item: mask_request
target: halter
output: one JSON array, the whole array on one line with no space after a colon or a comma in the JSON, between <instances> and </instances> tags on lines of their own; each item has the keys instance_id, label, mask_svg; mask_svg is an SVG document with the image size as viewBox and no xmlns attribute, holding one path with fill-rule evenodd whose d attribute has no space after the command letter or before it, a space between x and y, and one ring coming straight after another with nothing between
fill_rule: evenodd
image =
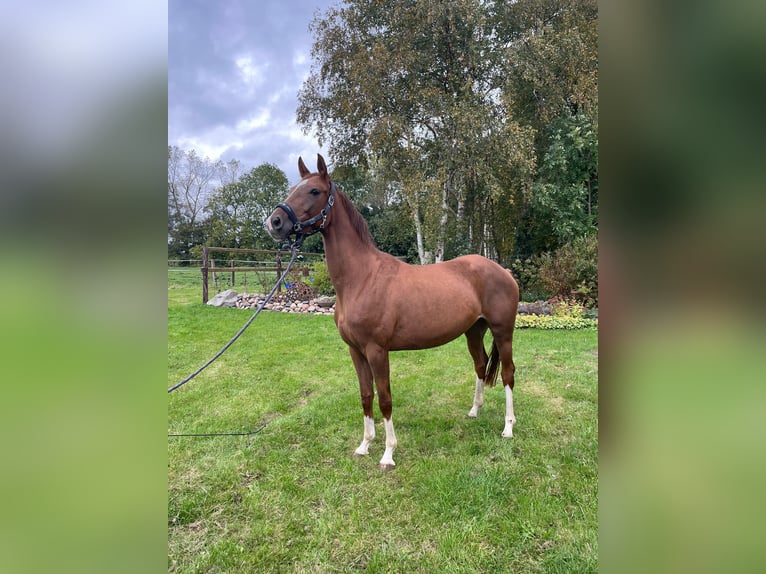
<instances>
[{"instance_id":1,"label":"halter","mask_svg":"<svg viewBox=\"0 0 766 574\"><path fill-rule=\"evenodd\" d=\"M327 217L330 210L334 204L335 186L333 182L330 183L330 191L327 203L319 213L309 219L300 222L291 207L285 203L279 203L276 207L282 209L287 215L293 225L292 231L296 234L295 242L300 246L305 238L317 232L324 230ZM302 230L315 224L321 220L319 227L305 232Z\"/></svg>"}]
</instances>

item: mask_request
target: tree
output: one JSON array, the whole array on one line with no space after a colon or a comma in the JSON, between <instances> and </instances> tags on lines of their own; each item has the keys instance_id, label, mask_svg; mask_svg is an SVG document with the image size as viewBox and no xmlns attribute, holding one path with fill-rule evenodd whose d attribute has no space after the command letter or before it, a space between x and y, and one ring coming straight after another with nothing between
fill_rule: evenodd
<instances>
[{"instance_id":1,"label":"tree","mask_svg":"<svg viewBox=\"0 0 766 574\"><path fill-rule=\"evenodd\" d=\"M488 0L392 0L350 0L341 8L333 8L313 22L312 71L299 93L298 121L307 131L313 128L339 165L363 165L399 194L413 224L419 261L439 260L468 252L478 252L506 263L521 251L529 255L551 249L595 226L598 194L597 161L598 70L597 41L598 14L596 0L518 0L512 3ZM592 134L584 144L575 130L588 128Z\"/></svg>"},{"instance_id":2,"label":"tree","mask_svg":"<svg viewBox=\"0 0 766 574\"><path fill-rule=\"evenodd\" d=\"M263 223L276 206L287 194L289 187L287 178L283 171L273 164L265 163L240 176L237 180L221 186L211 197L207 205L207 210L210 214L207 223L209 240L217 246L225 247L274 249L274 241L263 228Z\"/></svg>"},{"instance_id":3,"label":"tree","mask_svg":"<svg viewBox=\"0 0 766 574\"><path fill-rule=\"evenodd\" d=\"M547 145L548 127L562 114L586 113L592 117L596 117L598 104L598 8L596 0L518 0L512 3L499 1L492 3L491 10L497 35L498 48L503 54L503 75L505 79L503 98L509 115L534 129L537 155L542 156Z\"/></svg>"},{"instance_id":4,"label":"tree","mask_svg":"<svg viewBox=\"0 0 766 574\"><path fill-rule=\"evenodd\" d=\"M544 222L548 244L541 246L547 250L566 244L595 230L598 222L598 145L596 129L586 114L580 113L572 116L564 115L552 127L547 149L540 166L538 182L533 186L532 208L538 222Z\"/></svg>"},{"instance_id":5,"label":"tree","mask_svg":"<svg viewBox=\"0 0 766 574\"><path fill-rule=\"evenodd\" d=\"M533 159L529 135L512 119L504 116L499 89L500 79L492 45L493 34L484 4L479 0L458 0L449 2L352 0L344 8L331 8L325 17L312 23L314 66L299 95L298 122L307 129L315 128L321 141L327 141L336 162L352 164L373 158L398 188L414 222L420 262L426 262L428 250L437 262L457 253L449 253L448 230L451 222L464 227L464 221L474 222L466 210L504 200L523 191L530 181ZM472 234L486 238L485 209L480 210L478 226L469 225ZM523 177L504 186L509 175Z\"/></svg>"},{"instance_id":6,"label":"tree","mask_svg":"<svg viewBox=\"0 0 766 574\"><path fill-rule=\"evenodd\" d=\"M514 207L520 220L515 235L516 254L532 255L552 250L576 238L596 231L598 208L598 57L597 36L598 10L596 0L519 0L513 3L495 2L490 6L500 49L505 53L503 99L507 113L532 130L538 166L534 184L522 202Z\"/></svg>"},{"instance_id":7,"label":"tree","mask_svg":"<svg viewBox=\"0 0 766 574\"><path fill-rule=\"evenodd\" d=\"M402 257L411 262L417 261L418 255L416 250L415 231L412 218L408 216L408 209L397 186L393 184L378 170L360 165L354 166L338 166L333 170L332 177L342 188L367 221L371 235L380 249L395 256Z\"/></svg>"},{"instance_id":8,"label":"tree","mask_svg":"<svg viewBox=\"0 0 766 574\"><path fill-rule=\"evenodd\" d=\"M204 241L204 228L203 213L210 194L219 181L225 168L233 171L236 162L226 164L199 157L195 150L183 150L174 146L168 146L168 257L186 259L190 258L190 249Z\"/></svg>"}]
</instances>

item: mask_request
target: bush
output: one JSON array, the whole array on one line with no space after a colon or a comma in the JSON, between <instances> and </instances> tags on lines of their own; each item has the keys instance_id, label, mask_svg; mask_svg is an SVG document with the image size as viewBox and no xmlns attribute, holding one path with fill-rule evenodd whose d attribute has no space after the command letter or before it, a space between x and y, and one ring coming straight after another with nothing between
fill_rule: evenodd
<instances>
[{"instance_id":1,"label":"bush","mask_svg":"<svg viewBox=\"0 0 766 574\"><path fill-rule=\"evenodd\" d=\"M549 294L555 297L573 297L584 306L590 308L598 305L598 244L596 235L591 235L576 239L553 252L542 255L539 270L539 281Z\"/></svg>"},{"instance_id":2,"label":"bush","mask_svg":"<svg viewBox=\"0 0 766 574\"><path fill-rule=\"evenodd\" d=\"M301 280L298 280L291 283L286 283L286 289L284 295L285 299L292 302L305 301L315 298L317 294L315 289L314 289L307 283Z\"/></svg>"},{"instance_id":3,"label":"bush","mask_svg":"<svg viewBox=\"0 0 766 574\"><path fill-rule=\"evenodd\" d=\"M515 325L516 329L531 328L547 330L565 329L570 330L588 328L596 328L598 324L597 320L585 318L564 317L540 315L517 315Z\"/></svg>"},{"instance_id":4,"label":"bush","mask_svg":"<svg viewBox=\"0 0 766 574\"><path fill-rule=\"evenodd\" d=\"M539 273L539 269L541 262L540 256L532 256L522 260L518 258L511 263L511 271L519 286L521 300L528 302L533 302L550 297L543 286L540 279Z\"/></svg>"},{"instance_id":5,"label":"bush","mask_svg":"<svg viewBox=\"0 0 766 574\"><path fill-rule=\"evenodd\" d=\"M324 296L335 296L335 291L325 261L316 261L311 266L310 274L312 278L311 284L318 294Z\"/></svg>"},{"instance_id":6,"label":"bush","mask_svg":"<svg viewBox=\"0 0 766 574\"><path fill-rule=\"evenodd\" d=\"M573 297L566 297L558 295L547 302L551 305L551 315L555 317L563 317L577 319L583 318L586 311L586 307Z\"/></svg>"}]
</instances>

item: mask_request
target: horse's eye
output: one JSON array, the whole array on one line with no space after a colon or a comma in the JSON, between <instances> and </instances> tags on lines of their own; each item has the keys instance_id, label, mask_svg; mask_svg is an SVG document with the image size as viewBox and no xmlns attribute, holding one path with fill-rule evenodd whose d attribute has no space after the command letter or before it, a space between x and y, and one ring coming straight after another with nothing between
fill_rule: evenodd
<instances>
[{"instance_id":1,"label":"horse's eye","mask_svg":"<svg viewBox=\"0 0 766 574\"><path fill-rule=\"evenodd\" d=\"M313 188L310 190L310 194L315 196L319 195L319 191L315 188Z\"/></svg>"}]
</instances>

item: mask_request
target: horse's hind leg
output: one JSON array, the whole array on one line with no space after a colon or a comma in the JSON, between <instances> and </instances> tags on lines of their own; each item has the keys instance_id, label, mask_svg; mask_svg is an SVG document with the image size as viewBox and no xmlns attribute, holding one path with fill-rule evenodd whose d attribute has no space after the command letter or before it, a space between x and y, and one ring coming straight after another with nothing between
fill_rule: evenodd
<instances>
[{"instance_id":1,"label":"horse's hind leg","mask_svg":"<svg viewBox=\"0 0 766 574\"><path fill-rule=\"evenodd\" d=\"M484 319L479 319L465 334L469 352L473 360L476 375L474 399L472 407L467 416L474 418L478 416L479 410L483 405L484 383L488 358L484 345L483 339L488 326Z\"/></svg>"},{"instance_id":2,"label":"horse's hind leg","mask_svg":"<svg viewBox=\"0 0 766 574\"><path fill-rule=\"evenodd\" d=\"M363 439L360 445L354 452L355 456L367 455L369 446L375 435L373 412L373 401L374 397L372 373L369 363L362 353L353 347L349 347L349 349L359 382L362 406L364 417L364 426Z\"/></svg>"},{"instance_id":3,"label":"horse's hind leg","mask_svg":"<svg viewBox=\"0 0 766 574\"><path fill-rule=\"evenodd\" d=\"M515 379L515 367L512 356L512 332L511 335L498 341L496 337L495 342L498 346L499 354L502 367L501 375L504 387L506 400L506 410L504 430L501 435L506 438L511 438L513 435L513 427L516 421L513 406L513 390Z\"/></svg>"}]
</instances>

